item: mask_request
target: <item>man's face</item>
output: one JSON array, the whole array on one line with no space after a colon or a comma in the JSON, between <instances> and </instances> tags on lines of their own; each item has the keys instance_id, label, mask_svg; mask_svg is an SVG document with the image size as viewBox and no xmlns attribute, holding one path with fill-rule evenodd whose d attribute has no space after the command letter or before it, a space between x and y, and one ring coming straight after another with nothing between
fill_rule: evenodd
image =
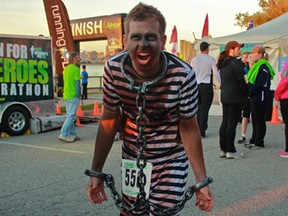
<instances>
[{"instance_id":1,"label":"man's face","mask_svg":"<svg viewBox=\"0 0 288 216\"><path fill-rule=\"evenodd\" d=\"M135 69L136 73L142 77L146 78L150 78L155 76L157 72L161 69L162 65L160 65L160 53L165 45L166 39L166 35L160 36L160 25L158 21L157 22L153 19L142 21L135 21L131 20L129 24L129 31L127 35L125 35L124 40L125 47L127 50L132 61L133 68Z\"/></svg>"},{"instance_id":2,"label":"man's face","mask_svg":"<svg viewBox=\"0 0 288 216\"><path fill-rule=\"evenodd\" d=\"M74 59L73 57L73 64L79 67L80 65L81 60L80 55L76 55Z\"/></svg>"}]
</instances>

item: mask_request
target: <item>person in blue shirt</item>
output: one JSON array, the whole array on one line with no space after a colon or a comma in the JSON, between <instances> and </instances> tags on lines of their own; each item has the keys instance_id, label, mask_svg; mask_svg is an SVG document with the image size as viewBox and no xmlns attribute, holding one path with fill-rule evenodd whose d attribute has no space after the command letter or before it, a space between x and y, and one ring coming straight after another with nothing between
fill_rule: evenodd
<instances>
[{"instance_id":1,"label":"person in blue shirt","mask_svg":"<svg viewBox=\"0 0 288 216\"><path fill-rule=\"evenodd\" d=\"M86 65L83 65L82 68L81 78L82 80L82 99L86 99L88 98L87 96L87 92L88 78L88 74L86 70Z\"/></svg>"}]
</instances>

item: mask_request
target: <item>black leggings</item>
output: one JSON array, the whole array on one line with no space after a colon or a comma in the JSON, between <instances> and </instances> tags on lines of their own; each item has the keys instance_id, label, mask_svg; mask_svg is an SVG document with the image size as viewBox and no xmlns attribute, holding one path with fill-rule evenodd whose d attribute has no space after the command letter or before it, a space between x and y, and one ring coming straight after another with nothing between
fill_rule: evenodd
<instances>
[{"instance_id":1,"label":"black leggings","mask_svg":"<svg viewBox=\"0 0 288 216\"><path fill-rule=\"evenodd\" d=\"M280 100L280 109L281 113L285 126L285 151L288 152L288 111L287 113L288 107L288 99L282 99L284 100Z\"/></svg>"},{"instance_id":2,"label":"black leggings","mask_svg":"<svg viewBox=\"0 0 288 216\"><path fill-rule=\"evenodd\" d=\"M241 105L239 104L226 104L222 103L222 113L223 111L222 117L222 121L219 133L220 137L220 149L225 152L236 152L236 149L234 144L236 132L236 128L239 121L239 117L241 113Z\"/></svg>"}]
</instances>

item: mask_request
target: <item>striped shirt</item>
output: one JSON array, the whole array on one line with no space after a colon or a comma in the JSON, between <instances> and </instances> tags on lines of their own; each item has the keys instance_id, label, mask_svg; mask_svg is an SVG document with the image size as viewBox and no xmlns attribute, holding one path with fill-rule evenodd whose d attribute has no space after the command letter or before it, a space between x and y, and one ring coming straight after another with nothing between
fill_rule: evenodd
<instances>
[{"instance_id":1,"label":"striped shirt","mask_svg":"<svg viewBox=\"0 0 288 216\"><path fill-rule=\"evenodd\" d=\"M185 155L179 132L179 118L190 118L196 115L197 111L198 97L197 84L195 74L190 65L179 59L174 55L164 51L160 53L165 65L159 77L155 77L156 82L152 85L148 85L145 92L146 105L144 111L144 116L146 124L144 131L144 135L147 140L146 149L144 153L148 161L152 162L157 162ZM131 60L127 52L122 52L108 59L105 65L104 82L104 95L103 102L106 109L115 110L121 109L121 119L125 119L123 127L123 157L129 159L135 159L139 153L139 148L136 142L138 131L136 123L136 119L139 113L136 103L136 99L138 95L138 87L148 82L135 75L132 67ZM130 83L132 79L134 83Z\"/></svg>"}]
</instances>

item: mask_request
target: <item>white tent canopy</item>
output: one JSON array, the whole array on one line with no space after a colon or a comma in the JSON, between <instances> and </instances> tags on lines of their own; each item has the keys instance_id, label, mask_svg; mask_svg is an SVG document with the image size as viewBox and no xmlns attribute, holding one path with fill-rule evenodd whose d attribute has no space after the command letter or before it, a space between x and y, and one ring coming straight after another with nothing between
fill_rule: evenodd
<instances>
[{"instance_id":1,"label":"white tent canopy","mask_svg":"<svg viewBox=\"0 0 288 216\"><path fill-rule=\"evenodd\" d=\"M270 58L269 60L276 73L278 70L278 58L279 56L283 57L288 55L288 30L287 26L288 22L288 12L279 17L268 22L264 24L249 30L245 31L239 33L226 36L214 38L200 39L195 40L194 45L195 50L199 52L200 43L204 40L211 44L210 50L210 54L217 59L219 55L220 51L220 45L224 45L228 42L234 40L240 43L245 43L243 44L252 43L261 43L265 47L268 54L269 54ZM277 83L278 79L271 84L274 88Z\"/></svg>"},{"instance_id":2,"label":"white tent canopy","mask_svg":"<svg viewBox=\"0 0 288 216\"><path fill-rule=\"evenodd\" d=\"M226 36L215 38L208 39L211 43L220 44L225 44L229 41L231 40L235 40L241 43L255 43L259 42L268 43L273 43L274 41L284 37L288 36L288 30L287 26L288 22L288 13L285 13L279 17L268 22L264 24L246 31Z\"/></svg>"}]
</instances>

